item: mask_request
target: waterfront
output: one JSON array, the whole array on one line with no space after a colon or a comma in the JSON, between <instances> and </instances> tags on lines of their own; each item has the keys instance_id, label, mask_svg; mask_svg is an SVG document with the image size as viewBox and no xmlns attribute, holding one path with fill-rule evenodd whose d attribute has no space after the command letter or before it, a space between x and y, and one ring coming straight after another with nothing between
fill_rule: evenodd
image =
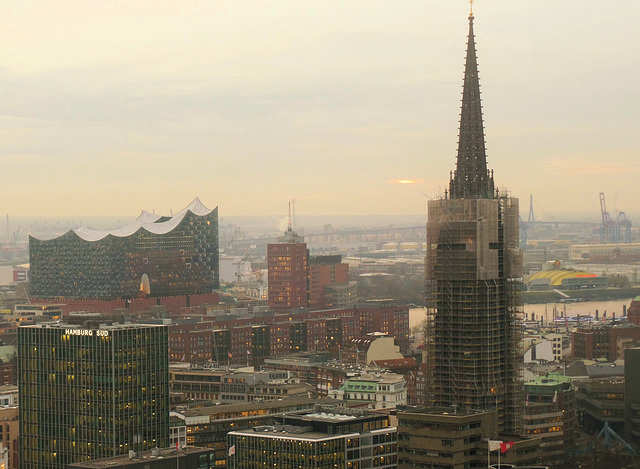
<instances>
[{"instance_id":1,"label":"waterfront","mask_svg":"<svg viewBox=\"0 0 640 469\"><path fill-rule=\"evenodd\" d=\"M616 317L622 317L624 305L628 308L631 302L632 298L605 301L589 301L570 303L553 302L549 303L533 304L524 304L524 310L527 318L531 319L533 314L537 320L541 317L545 318L545 322L552 321L554 316L554 308L558 317L590 316L596 317L596 310L602 319L604 312L609 319L614 312ZM409 315L410 327L413 328L421 323L425 318L426 312L426 308L410 308Z\"/></svg>"}]
</instances>

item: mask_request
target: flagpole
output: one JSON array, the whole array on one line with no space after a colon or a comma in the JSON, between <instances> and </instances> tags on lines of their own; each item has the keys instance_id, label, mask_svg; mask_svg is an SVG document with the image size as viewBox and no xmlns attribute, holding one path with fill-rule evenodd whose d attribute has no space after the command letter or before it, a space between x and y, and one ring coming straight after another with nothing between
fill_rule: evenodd
<instances>
[{"instance_id":1,"label":"flagpole","mask_svg":"<svg viewBox=\"0 0 640 469\"><path fill-rule=\"evenodd\" d=\"M488 449L487 464L487 468L490 469L490 461L491 447L490 438L488 441Z\"/></svg>"}]
</instances>

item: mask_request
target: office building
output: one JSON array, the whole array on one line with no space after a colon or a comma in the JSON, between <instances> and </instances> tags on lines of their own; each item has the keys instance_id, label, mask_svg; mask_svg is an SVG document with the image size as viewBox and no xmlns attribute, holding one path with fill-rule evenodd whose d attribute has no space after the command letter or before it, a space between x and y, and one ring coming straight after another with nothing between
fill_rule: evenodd
<instances>
[{"instance_id":1,"label":"office building","mask_svg":"<svg viewBox=\"0 0 640 469\"><path fill-rule=\"evenodd\" d=\"M427 361L427 402L429 406L455 406L467 410L498 409L498 422L500 430L510 434L518 434L522 431L523 396L522 357L517 351L521 333L519 321L523 315L518 293L522 284L522 255L519 247L518 200L509 196L507 192L495 189L493 173L487 169L482 111L473 25L474 17L470 17L456 168L451 174L449 185L442 198L428 202L426 273L426 295L428 312Z\"/></svg>"},{"instance_id":2,"label":"office building","mask_svg":"<svg viewBox=\"0 0 640 469\"><path fill-rule=\"evenodd\" d=\"M169 402L168 335L167 327L130 324L101 325L97 328L54 323L23 326L18 329L18 347L20 435L20 469L61 469L72 463L126 454L131 450L142 451L157 447L167 447L169 442Z\"/></svg>"},{"instance_id":3,"label":"office building","mask_svg":"<svg viewBox=\"0 0 640 469\"><path fill-rule=\"evenodd\" d=\"M521 439L512 436L504 437L498 435L498 414L494 411L479 411L465 410L450 407L437 409L405 408L398 411L398 469L426 468L435 469L445 469L487 468L488 458L488 440L510 442L514 445L501 456L501 467L524 467L538 462L541 439L537 438ZM491 464L497 463L498 454L494 451L491 458Z\"/></svg>"},{"instance_id":4,"label":"office building","mask_svg":"<svg viewBox=\"0 0 640 469\"><path fill-rule=\"evenodd\" d=\"M306 398L284 398L276 400L235 404L226 404L179 410L172 414L182 420L182 427L186 435L187 444L198 446L215 448L215 455L216 467L221 469L227 467L228 450L227 445L227 434L232 431L244 430L263 425L273 425L278 422L282 422L283 415L294 413L309 413L314 411L316 405L314 400Z\"/></svg>"},{"instance_id":5,"label":"office building","mask_svg":"<svg viewBox=\"0 0 640 469\"><path fill-rule=\"evenodd\" d=\"M607 422L609 427L616 432L623 434L625 425L625 377L611 377L605 378L582 380L575 380L574 384L577 390L576 395L576 404L578 416L578 421L583 430L589 433L598 433Z\"/></svg>"},{"instance_id":6,"label":"office building","mask_svg":"<svg viewBox=\"0 0 640 469\"><path fill-rule=\"evenodd\" d=\"M290 223L287 231L279 238L277 243L268 244L267 249L268 284L268 304L275 312L285 312L295 308L309 307L310 302L309 281L309 252L303 238L294 232Z\"/></svg>"},{"instance_id":7,"label":"office building","mask_svg":"<svg viewBox=\"0 0 640 469\"><path fill-rule=\"evenodd\" d=\"M75 299L108 300L135 299L141 297L161 297L210 293L219 288L218 243L218 222L217 209L209 210L196 198L189 206L172 216L160 216L144 211L132 225L110 231L97 231L86 228L72 230L59 237L47 241L29 237L30 265L31 270L30 285L30 296L41 299Z\"/></svg>"},{"instance_id":8,"label":"office building","mask_svg":"<svg viewBox=\"0 0 640 469\"><path fill-rule=\"evenodd\" d=\"M570 377L554 374L548 374L525 383L526 399L524 421L524 434L533 437L540 437L542 441L540 445L541 460L550 463L562 459L566 453L575 449L578 434L577 421L576 393Z\"/></svg>"},{"instance_id":9,"label":"office building","mask_svg":"<svg viewBox=\"0 0 640 469\"><path fill-rule=\"evenodd\" d=\"M304 415L284 416L281 422L273 426L259 426L246 430L230 432L228 436L229 457L228 462L229 469L254 469L258 467L276 467L280 469L387 468L397 468L397 444L396 427L390 426L388 416L335 410L339 413L316 412Z\"/></svg>"}]
</instances>

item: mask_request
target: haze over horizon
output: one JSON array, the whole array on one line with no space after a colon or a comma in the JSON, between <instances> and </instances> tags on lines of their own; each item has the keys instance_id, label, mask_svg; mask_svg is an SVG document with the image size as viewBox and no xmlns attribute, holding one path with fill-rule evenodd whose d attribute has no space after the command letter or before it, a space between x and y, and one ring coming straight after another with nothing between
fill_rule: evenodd
<instances>
[{"instance_id":1,"label":"haze over horizon","mask_svg":"<svg viewBox=\"0 0 640 469\"><path fill-rule=\"evenodd\" d=\"M0 120L0 161L4 195L0 200L0 213L27 216L136 216L142 208L165 213L182 209L197 196L209 207L220 206L221 216L286 215L288 200L295 196L298 216L425 215L426 197L442 194L455 163L469 2L356 0L323 2L262 0L101 2L24 0L20 2L0 2ZM605 6L592 0L563 2L510 2L482 0L473 3L489 167L494 169L496 183L520 199L522 213L527 213L529 194L533 194L537 214L578 213L599 217L598 192L605 192L609 211L640 215L639 96L635 90L640 74L636 21L640 6L628 0Z\"/></svg>"}]
</instances>

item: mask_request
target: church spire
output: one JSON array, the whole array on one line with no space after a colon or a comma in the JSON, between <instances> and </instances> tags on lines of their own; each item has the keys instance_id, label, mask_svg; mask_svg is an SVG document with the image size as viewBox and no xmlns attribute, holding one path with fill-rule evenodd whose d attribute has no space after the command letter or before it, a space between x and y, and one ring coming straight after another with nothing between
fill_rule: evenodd
<instances>
[{"instance_id":1,"label":"church spire","mask_svg":"<svg viewBox=\"0 0 640 469\"><path fill-rule=\"evenodd\" d=\"M493 177L487 169L482 110L473 24L474 17L471 10L469 17L469 28L464 80L456 169L450 181L449 198L494 198L494 186Z\"/></svg>"}]
</instances>

